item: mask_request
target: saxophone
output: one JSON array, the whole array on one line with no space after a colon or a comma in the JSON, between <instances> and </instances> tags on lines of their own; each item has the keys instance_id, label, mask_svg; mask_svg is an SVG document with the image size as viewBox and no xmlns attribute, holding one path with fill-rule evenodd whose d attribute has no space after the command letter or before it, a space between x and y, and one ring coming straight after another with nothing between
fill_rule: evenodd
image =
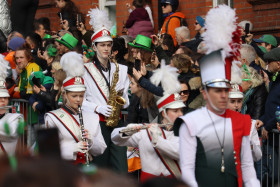
<instances>
[{"instance_id":1,"label":"saxophone","mask_svg":"<svg viewBox=\"0 0 280 187\"><path fill-rule=\"evenodd\" d=\"M126 102L124 98L120 96L121 94L116 91L116 86L119 79L119 66L117 62L114 58L112 58L112 62L114 63L116 67L116 71L114 72L112 84L110 88L110 92L108 102L107 100L107 105L113 106L112 107L112 112L110 116L105 118L106 122L106 126L112 127L116 127L118 124L120 117L121 110L123 106Z\"/></svg>"},{"instance_id":2,"label":"saxophone","mask_svg":"<svg viewBox=\"0 0 280 187\"><path fill-rule=\"evenodd\" d=\"M82 135L85 130L84 126L82 113L81 106L78 106L78 112L80 123L80 127L81 133ZM86 166L89 166L89 154L87 150L85 153L85 162ZM82 138L83 142L89 143L87 142L89 141L85 138Z\"/></svg>"}]
</instances>

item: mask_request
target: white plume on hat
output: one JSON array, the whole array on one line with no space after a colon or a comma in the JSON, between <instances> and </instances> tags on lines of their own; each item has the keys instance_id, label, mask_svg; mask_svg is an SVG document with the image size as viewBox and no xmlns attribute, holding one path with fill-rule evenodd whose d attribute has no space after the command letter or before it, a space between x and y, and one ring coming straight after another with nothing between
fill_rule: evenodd
<instances>
[{"instance_id":1,"label":"white plume on hat","mask_svg":"<svg viewBox=\"0 0 280 187\"><path fill-rule=\"evenodd\" d=\"M5 60L5 58L1 53L0 55L0 78L3 80L5 80L8 75L8 69L10 69L9 64L9 62Z\"/></svg>"},{"instance_id":2,"label":"white plume on hat","mask_svg":"<svg viewBox=\"0 0 280 187\"><path fill-rule=\"evenodd\" d=\"M239 61L234 61L232 62L231 71L231 84L236 84L241 85L242 83L242 73L241 68L237 65L241 65L241 62Z\"/></svg>"},{"instance_id":3,"label":"white plume on hat","mask_svg":"<svg viewBox=\"0 0 280 187\"><path fill-rule=\"evenodd\" d=\"M154 70L154 72L151 78L150 79L153 84L157 86L161 83L161 85L164 91L163 95L166 95L180 92L181 88L180 82L178 80L178 76L179 74L177 73L178 69L165 64L165 60L162 60L161 64L161 68Z\"/></svg>"},{"instance_id":4,"label":"white plume on hat","mask_svg":"<svg viewBox=\"0 0 280 187\"><path fill-rule=\"evenodd\" d=\"M6 87L6 78L8 75L8 69L10 69L9 64L9 62L5 60L3 55L0 54L0 97L10 97L9 93Z\"/></svg>"},{"instance_id":5,"label":"white plume on hat","mask_svg":"<svg viewBox=\"0 0 280 187\"><path fill-rule=\"evenodd\" d=\"M108 14L106 10L101 10L97 8L93 9L90 9L87 14L90 18L89 24L91 25L95 32L103 27L108 28L106 29L110 30L112 26L112 22L109 19L109 18Z\"/></svg>"},{"instance_id":6,"label":"white plume on hat","mask_svg":"<svg viewBox=\"0 0 280 187\"><path fill-rule=\"evenodd\" d=\"M206 30L202 35L205 45L206 50L207 48L207 54L217 50L222 49L222 54L223 58L230 56L230 52L232 52L235 47L231 48L230 44L232 41L233 32L236 31L237 27L236 21L237 19L236 15L235 10L226 5L219 5L218 7L210 9L206 16L205 20L205 28Z\"/></svg>"},{"instance_id":7,"label":"white plume on hat","mask_svg":"<svg viewBox=\"0 0 280 187\"><path fill-rule=\"evenodd\" d=\"M63 70L66 72L67 77L81 77L84 75L85 71L84 65L82 57L82 55L77 53L78 52L69 52L65 54L64 54L61 59L60 62L61 65Z\"/></svg>"}]
</instances>

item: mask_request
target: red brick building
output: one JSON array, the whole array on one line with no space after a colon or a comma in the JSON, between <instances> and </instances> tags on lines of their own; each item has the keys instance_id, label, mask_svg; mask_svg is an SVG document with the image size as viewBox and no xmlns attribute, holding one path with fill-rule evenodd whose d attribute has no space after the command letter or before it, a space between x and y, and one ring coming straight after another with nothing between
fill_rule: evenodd
<instances>
[{"instance_id":1,"label":"red brick building","mask_svg":"<svg viewBox=\"0 0 280 187\"><path fill-rule=\"evenodd\" d=\"M205 15L209 9L218 4L223 3L227 4L236 9L239 22L240 21L245 20L249 20L253 23L254 27L253 32L256 35L260 35L264 33L271 33L279 36L280 26L280 2L277 0L180 0L179 11L183 12L186 15L188 24L191 31L191 38L196 34L192 31L194 27L195 17L198 15ZM132 0L72 0L80 9L82 13L86 14L90 8L98 7L107 9L110 15L111 20L117 24L117 29L119 35L122 30L123 23L127 20L129 14L126 8L126 2L132 2ZM54 31L59 29L59 18L57 15L58 10L55 6L54 0L40 0L39 7L36 14L36 18L42 17L46 17L50 18L51 22L51 27ZM159 20L158 15L158 4L161 0L152 0L152 6L153 16L155 24L155 32L159 31L158 30L158 24ZM86 21L88 24L88 17Z\"/></svg>"}]
</instances>

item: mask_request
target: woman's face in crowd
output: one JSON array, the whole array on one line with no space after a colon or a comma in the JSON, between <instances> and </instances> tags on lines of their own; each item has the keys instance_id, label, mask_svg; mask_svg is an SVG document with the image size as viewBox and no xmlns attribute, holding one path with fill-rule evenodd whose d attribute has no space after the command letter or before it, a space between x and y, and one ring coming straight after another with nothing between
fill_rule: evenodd
<instances>
[{"instance_id":1,"label":"woman's face in crowd","mask_svg":"<svg viewBox=\"0 0 280 187\"><path fill-rule=\"evenodd\" d=\"M229 100L228 107L229 109L234 111L241 112L241 110L243 98L230 98Z\"/></svg>"},{"instance_id":2,"label":"woman's face in crowd","mask_svg":"<svg viewBox=\"0 0 280 187\"><path fill-rule=\"evenodd\" d=\"M182 108L177 108L175 109L167 109L166 113L172 124L174 123L177 118L183 115L183 111Z\"/></svg>"},{"instance_id":3,"label":"woman's face in crowd","mask_svg":"<svg viewBox=\"0 0 280 187\"><path fill-rule=\"evenodd\" d=\"M141 58L141 54L140 49L137 53L136 59L137 59L141 61L142 59Z\"/></svg>"},{"instance_id":4,"label":"woman's face in crowd","mask_svg":"<svg viewBox=\"0 0 280 187\"><path fill-rule=\"evenodd\" d=\"M184 103L188 100L189 94L189 90L187 85L186 84L182 84L181 82L180 86L181 85L180 97L181 99Z\"/></svg>"},{"instance_id":5,"label":"woman's face in crowd","mask_svg":"<svg viewBox=\"0 0 280 187\"><path fill-rule=\"evenodd\" d=\"M164 4L166 5L162 5L162 12L163 14L167 14L172 12L172 6L169 4Z\"/></svg>"},{"instance_id":6,"label":"woman's face in crowd","mask_svg":"<svg viewBox=\"0 0 280 187\"><path fill-rule=\"evenodd\" d=\"M250 88L252 84L251 81L242 81L241 88L242 86L243 93L246 93Z\"/></svg>"},{"instance_id":7,"label":"woman's face in crowd","mask_svg":"<svg viewBox=\"0 0 280 187\"><path fill-rule=\"evenodd\" d=\"M66 92L66 94L67 104L71 106L70 107L76 110L78 109L78 106L81 106L83 101L85 91L84 93L84 91L82 92Z\"/></svg>"},{"instance_id":8,"label":"woman's face in crowd","mask_svg":"<svg viewBox=\"0 0 280 187\"><path fill-rule=\"evenodd\" d=\"M66 3L64 0L58 0L54 1L56 2L56 7L60 8L61 9L65 7Z\"/></svg>"},{"instance_id":9,"label":"woman's face in crowd","mask_svg":"<svg viewBox=\"0 0 280 187\"><path fill-rule=\"evenodd\" d=\"M133 58L136 59L139 51L139 49L132 47L131 50Z\"/></svg>"},{"instance_id":10,"label":"woman's face in crowd","mask_svg":"<svg viewBox=\"0 0 280 187\"><path fill-rule=\"evenodd\" d=\"M137 84L135 80L132 78L131 81L130 85L130 89L132 94L136 94L136 95L141 91L141 87Z\"/></svg>"},{"instance_id":11,"label":"woman's face in crowd","mask_svg":"<svg viewBox=\"0 0 280 187\"><path fill-rule=\"evenodd\" d=\"M201 27L202 28L196 19L195 26L195 31L200 31Z\"/></svg>"},{"instance_id":12,"label":"woman's face in crowd","mask_svg":"<svg viewBox=\"0 0 280 187\"><path fill-rule=\"evenodd\" d=\"M8 97L0 97L0 107L3 107L8 105L9 99ZM0 109L0 114L2 114L6 113L6 109Z\"/></svg>"}]
</instances>

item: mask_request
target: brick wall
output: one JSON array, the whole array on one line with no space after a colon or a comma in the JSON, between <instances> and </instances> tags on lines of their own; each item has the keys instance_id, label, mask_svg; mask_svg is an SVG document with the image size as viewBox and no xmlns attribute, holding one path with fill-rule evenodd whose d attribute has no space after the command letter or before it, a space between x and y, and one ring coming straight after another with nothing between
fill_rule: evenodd
<instances>
[{"instance_id":1,"label":"brick wall","mask_svg":"<svg viewBox=\"0 0 280 187\"><path fill-rule=\"evenodd\" d=\"M262 1L262 3L269 2L265 4L253 4L260 0L234 0L233 5L236 10L238 18L238 21L246 20L250 20L254 25L253 33L257 36L261 35L265 33L272 33L276 35L280 36L280 3L274 0L266 1ZM191 37L194 37L195 33L194 29L195 17L198 15L206 15L207 11L212 7L212 0L181 0L178 10L182 12L186 15L189 28L191 32ZM58 8L55 7L54 0L40 0L39 7L36 14L36 18L43 17L48 17L51 21L51 30L60 30L59 21L59 17L57 16ZM122 30L123 23L125 23L129 15L125 4L128 2L132 3L132 0L116 0L116 16L118 29L117 30L118 34L120 34ZM98 6L98 0L73 0L77 6L78 6L82 13L87 14L89 9ZM155 26L154 32L156 33L158 32L158 0L152 0L152 9ZM89 19L86 17L86 22L87 28L90 28L88 24ZM12 0L8 0L9 4Z\"/></svg>"}]
</instances>

